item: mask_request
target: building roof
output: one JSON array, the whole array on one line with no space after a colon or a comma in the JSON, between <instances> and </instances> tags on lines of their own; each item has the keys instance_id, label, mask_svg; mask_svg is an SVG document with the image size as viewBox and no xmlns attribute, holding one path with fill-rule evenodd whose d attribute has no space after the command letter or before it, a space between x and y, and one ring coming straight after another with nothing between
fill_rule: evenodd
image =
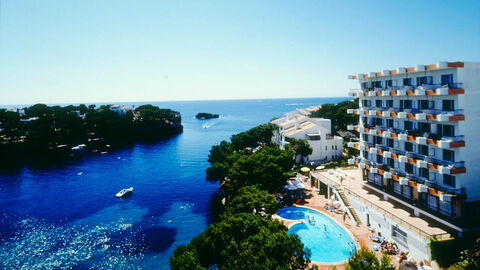
<instances>
[{"instance_id":1,"label":"building roof","mask_svg":"<svg viewBox=\"0 0 480 270\"><path fill-rule=\"evenodd\" d=\"M283 135L287 137L292 136L298 133L303 132L311 128L317 127L317 125L313 123L307 121L300 124L299 123L297 127L295 126L291 127L283 131Z\"/></svg>"},{"instance_id":2,"label":"building roof","mask_svg":"<svg viewBox=\"0 0 480 270\"><path fill-rule=\"evenodd\" d=\"M364 74L360 73L356 75L349 75L347 79L360 79L380 77L393 75L406 73L421 72L432 70L450 68L460 68L464 67L464 62L437 62L436 64L426 65L417 65L413 67L407 67L409 68L401 67L394 70L384 70L380 72L369 72L368 74Z\"/></svg>"},{"instance_id":3,"label":"building roof","mask_svg":"<svg viewBox=\"0 0 480 270\"><path fill-rule=\"evenodd\" d=\"M339 131L337 132L341 137L348 138L352 138L357 137L354 134L348 131Z\"/></svg>"},{"instance_id":4,"label":"building roof","mask_svg":"<svg viewBox=\"0 0 480 270\"><path fill-rule=\"evenodd\" d=\"M299 123L299 124L304 122L308 120L307 116L299 115L291 119L279 124L278 125L283 128L288 127L292 125L295 125L295 123Z\"/></svg>"}]
</instances>

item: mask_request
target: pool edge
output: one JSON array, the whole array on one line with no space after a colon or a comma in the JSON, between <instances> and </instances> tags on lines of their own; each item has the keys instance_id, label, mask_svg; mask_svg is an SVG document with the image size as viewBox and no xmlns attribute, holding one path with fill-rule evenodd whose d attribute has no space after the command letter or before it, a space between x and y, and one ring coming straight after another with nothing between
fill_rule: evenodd
<instances>
[{"instance_id":1,"label":"pool edge","mask_svg":"<svg viewBox=\"0 0 480 270\"><path fill-rule=\"evenodd\" d=\"M309 209L317 212L327 217L332 220L339 226L346 231L353 240L354 240L355 244L356 251L360 249L360 247L359 243L357 239L349 229L339 222L333 218L317 209L307 206L302 206L294 204L293 205L288 207L295 207ZM289 229L293 226L299 224L303 223L297 220L292 220L281 217L279 215L275 214L271 216L274 218L278 219L281 221L288 221L289 224L285 224L285 222L282 223ZM332 263L326 262L311 261L312 264L315 264L321 266L338 266L345 265L347 264L349 259L346 260Z\"/></svg>"}]
</instances>

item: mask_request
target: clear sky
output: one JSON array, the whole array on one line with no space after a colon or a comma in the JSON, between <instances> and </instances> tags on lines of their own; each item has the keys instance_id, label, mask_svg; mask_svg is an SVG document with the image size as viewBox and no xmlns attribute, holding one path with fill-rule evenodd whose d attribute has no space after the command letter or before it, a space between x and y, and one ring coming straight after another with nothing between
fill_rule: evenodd
<instances>
[{"instance_id":1,"label":"clear sky","mask_svg":"<svg viewBox=\"0 0 480 270\"><path fill-rule=\"evenodd\" d=\"M342 96L346 96L349 89L356 87L356 82L347 80L348 74L423 64L432 64L438 61L480 61L480 1L290 1L199 1L147 1L117 1L91 0L73 1L1 0L0 33L0 104L61 103L184 100Z\"/></svg>"}]
</instances>

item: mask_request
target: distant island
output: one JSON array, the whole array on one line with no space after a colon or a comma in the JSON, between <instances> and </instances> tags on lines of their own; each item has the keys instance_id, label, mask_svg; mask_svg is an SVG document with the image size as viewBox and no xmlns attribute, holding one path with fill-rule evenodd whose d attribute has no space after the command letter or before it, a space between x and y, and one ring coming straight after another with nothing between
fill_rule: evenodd
<instances>
[{"instance_id":1,"label":"distant island","mask_svg":"<svg viewBox=\"0 0 480 270\"><path fill-rule=\"evenodd\" d=\"M94 105L64 106L48 106L44 104L37 104L23 109L0 109L0 167L15 165L22 165L27 162L34 161L42 161L50 159L62 159L86 153L95 154L105 153L110 149L127 145L142 141L153 141L163 139L183 131L180 113L169 109L164 109L148 104L133 108L117 105L103 105L98 108Z\"/></svg>"},{"instance_id":2,"label":"distant island","mask_svg":"<svg viewBox=\"0 0 480 270\"><path fill-rule=\"evenodd\" d=\"M206 119L219 118L219 115L218 114L214 114L202 112L198 113L195 117L198 119Z\"/></svg>"}]
</instances>

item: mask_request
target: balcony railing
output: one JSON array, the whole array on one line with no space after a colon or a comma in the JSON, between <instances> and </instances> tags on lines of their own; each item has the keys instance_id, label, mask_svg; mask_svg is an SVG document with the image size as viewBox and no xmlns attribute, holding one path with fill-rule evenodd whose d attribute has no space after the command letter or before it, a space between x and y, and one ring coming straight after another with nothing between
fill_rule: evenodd
<instances>
[{"instance_id":1,"label":"balcony railing","mask_svg":"<svg viewBox=\"0 0 480 270\"><path fill-rule=\"evenodd\" d=\"M425 160L425 156L420 154L418 154L414 152L406 152L405 156L406 155L409 158L417 159L421 160Z\"/></svg>"},{"instance_id":2,"label":"balcony railing","mask_svg":"<svg viewBox=\"0 0 480 270\"><path fill-rule=\"evenodd\" d=\"M429 157L425 157L425 161L431 163L438 165L445 166L450 166L456 168L460 168L464 167L465 164L464 161L453 162L445 160L441 160L436 158Z\"/></svg>"},{"instance_id":3,"label":"balcony railing","mask_svg":"<svg viewBox=\"0 0 480 270\"><path fill-rule=\"evenodd\" d=\"M361 92L361 91L365 92L372 91L382 91L389 90L393 91L398 90L414 90L419 87L421 87L426 90L432 90L440 88L446 87L450 89L458 89L463 88L463 83L462 83L456 82L458 83L450 83L442 85L443 84L424 84L418 85L414 84L410 85L395 86L381 87L375 87L371 85L367 87L363 87L360 89L353 89L350 91L357 91Z\"/></svg>"}]
</instances>

